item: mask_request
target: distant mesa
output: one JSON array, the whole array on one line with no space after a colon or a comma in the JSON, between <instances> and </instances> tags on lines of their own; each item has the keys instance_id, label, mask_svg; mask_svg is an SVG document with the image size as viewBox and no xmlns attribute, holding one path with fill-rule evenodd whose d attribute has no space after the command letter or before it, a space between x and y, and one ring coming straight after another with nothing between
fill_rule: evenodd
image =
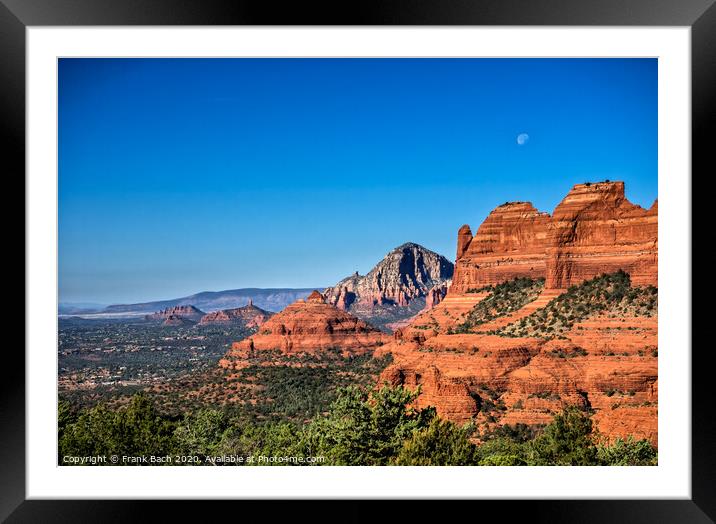
<instances>
[{"instance_id":1,"label":"distant mesa","mask_svg":"<svg viewBox=\"0 0 716 524\"><path fill-rule=\"evenodd\" d=\"M242 367L252 351L277 350L287 353L318 353L326 351L338 351L353 354L361 354L372 350L389 339L389 336L382 333L374 327L353 315L325 302L323 295L315 289L305 300L299 300L285 308L282 312L275 314L262 325L257 333L239 342L235 342L220 364L223 368Z\"/></svg>"},{"instance_id":2,"label":"distant mesa","mask_svg":"<svg viewBox=\"0 0 716 524\"><path fill-rule=\"evenodd\" d=\"M270 318L274 313L266 311L254 305L252 299L249 299L248 305L242 307L230 309L226 309L206 314L200 319L199 325L203 326L210 325L239 325L249 328L256 328L260 326Z\"/></svg>"},{"instance_id":3,"label":"distant mesa","mask_svg":"<svg viewBox=\"0 0 716 524\"><path fill-rule=\"evenodd\" d=\"M144 317L147 321L158 321L162 322L166 325L185 325L179 323L181 319L193 323L198 322L205 314L204 312L192 305L186 305L184 306L178 306L167 308Z\"/></svg>"},{"instance_id":4,"label":"distant mesa","mask_svg":"<svg viewBox=\"0 0 716 524\"><path fill-rule=\"evenodd\" d=\"M271 312L279 311L298 299L304 298L315 288L242 288L222 291L206 291L183 297L167 300L129 304L117 304L108 306L97 313L117 315L122 314L132 315L147 314L177 306L192 305L206 312L238 308L246 305L249 300L258 307Z\"/></svg>"},{"instance_id":5,"label":"distant mesa","mask_svg":"<svg viewBox=\"0 0 716 524\"><path fill-rule=\"evenodd\" d=\"M82 303L60 302L58 305L58 315L78 315L95 313L104 309L106 305L95 303Z\"/></svg>"}]
</instances>

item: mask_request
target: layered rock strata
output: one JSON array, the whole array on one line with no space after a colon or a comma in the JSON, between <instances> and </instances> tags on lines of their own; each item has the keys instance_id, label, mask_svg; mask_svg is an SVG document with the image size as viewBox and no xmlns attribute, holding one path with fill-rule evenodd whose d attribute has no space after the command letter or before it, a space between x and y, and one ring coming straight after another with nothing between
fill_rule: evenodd
<instances>
[{"instance_id":1,"label":"layered rock strata","mask_svg":"<svg viewBox=\"0 0 716 524\"><path fill-rule=\"evenodd\" d=\"M550 223L550 236L546 252L546 288L565 288L603 273L611 273L621 269L629 273L634 285L657 285L658 268L658 206L656 202L648 211L626 200L623 182L577 184L555 209Z\"/></svg>"},{"instance_id":2,"label":"layered rock strata","mask_svg":"<svg viewBox=\"0 0 716 524\"><path fill-rule=\"evenodd\" d=\"M603 273L611 273L620 269L629 273L635 285L656 285L658 260L658 205L656 201L648 211L626 200L623 182L602 182L575 185L554 211L552 216L537 210L529 203L520 202L503 204L492 211L473 236L468 225L463 226L458 230L457 255L451 293L462 294L518 277L546 278L546 288L565 288Z\"/></svg>"},{"instance_id":3,"label":"layered rock strata","mask_svg":"<svg viewBox=\"0 0 716 524\"><path fill-rule=\"evenodd\" d=\"M459 229L458 238L457 257L451 292L458 294L475 290L518 277L543 278L546 270L545 256L550 218L548 214L539 211L527 202L504 203L494 210L480 226L474 236L470 239L470 228L466 225Z\"/></svg>"},{"instance_id":4,"label":"layered rock strata","mask_svg":"<svg viewBox=\"0 0 716 524\"><path fill-rule=\"evenodd\" d=\"M396 332L394 340L378 349L376 354L392 353L394 361L381 375L380 381L412 388L421 386L418 406L434 406L440 415L457 423L472 421L483 431L505 424L539 425L549 423L555 414L571 404L593 409L596 427L607 438L632 436L648 439L657 445L658 378L656 318L596 318L577 324L566 339L546 340L527 338L508 338L484 334L448 335L425 331Z\"/></svg>"}]
</instances>

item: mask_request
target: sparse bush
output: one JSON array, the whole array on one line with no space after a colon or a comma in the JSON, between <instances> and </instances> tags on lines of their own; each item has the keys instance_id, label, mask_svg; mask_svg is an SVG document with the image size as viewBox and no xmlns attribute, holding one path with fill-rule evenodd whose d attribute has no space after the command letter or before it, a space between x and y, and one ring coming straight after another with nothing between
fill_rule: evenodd
<instances>
[{"instance_id":1,"label":"sparse bush","mask_svg":"<svg viewBox=\"0 0 716 524\"><path fill-rule=\"evenodd\" d=\"M491 292L488 296L477 304L467 315L464 322L456 326L451 332L456 333L468 333L483 324L495 319L506 315L521 308L526 304L536 299L544 287L544 279L517 278L494 286L487 286L474 291L477 292Z\"/></svg>"},{"instance_id":2,"label":"sparse bush","mask_svg":"<svg viewBox=\"0 0 716 524\"><path fill-rule=\"evenodd\" d=\"M498 335L515 337L532 336L547 338L558 338L566 331L572 328L575 323L599 313L623 316L629 314L640 316L652 316L657 304L657 289L652 286L633 288L628 274L622 270L611 274L604 274L568 288L566 292L552 300L544 307L521 320L504 327L497 332Z\"/></svg>"}]
</instances>

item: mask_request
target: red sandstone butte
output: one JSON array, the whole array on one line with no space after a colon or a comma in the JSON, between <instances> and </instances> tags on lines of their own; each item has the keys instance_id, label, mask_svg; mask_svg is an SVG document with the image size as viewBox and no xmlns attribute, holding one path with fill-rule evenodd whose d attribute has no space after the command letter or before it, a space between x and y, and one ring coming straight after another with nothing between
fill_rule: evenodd
<instances>
[{"instance_id":1,"label":"red sandstone butte","mask_svg":"<svg viewBox=\"0 0 716 524\"><path fill-rule=\"evenodd\" d=\"M540 278L545 276L545 255L549 221L549 215L539 211L526 201L502 204L490 213L472 238L468 238L470 231L469 226L461 226L458 235L458 257L456 261L451 291L458 294L518 277Z\"/></svg>"},{"instance_id":2,"label":"red sandstone butte","mask_svg":"<svg viewBox=\"0 0 716 524\"><path fill-rule=\"evenodd\" d=\"M491 212L472 238L469 226L465 225L458 230L457 254L451 292L457 294L506 281L516 277L546 278L546 288L562 289L603 273L610 273L622 269L630 274L634 285L656 285L658 260L658 205L656 201L648 211L626 200L623 182L600 182L575 185L555 209L553 215L538 211L530 203L522 202L505 203Z\"/></svg>"},{"instance_id":3,"label":"red sandstone butte","mask_svg":"<svg viewBox=\"0 0 716 524\"><path fill-rule=\"evenodd\" d=\"M167 326L189 326L195 324L194 320L178 315L171 314L166 317L162 323L162 325Z\"/></svg>"},{"instance_id":4,"label":"red sandstone butte","mask_svg":"<svg viewBox=\"0 0 716 524\"><path fill-rule=\"evenodd\" d=\"M657 267L658 263L657 248L658 236L657 231L658 209L656 201L650 210L646 210L628 201L625 197L623 182L606 182L600 183L575 185L554 211L551 222L549 243L546 253L547 257L546 286L550 288L565 288L603 273L610 273L621 269L629 273L634 285L657 285Z\"/></svg>"},{"instance_id":5,"label":"red sandstone butte","mask_svg":"<svg viewBox=\"0 0 716 524\"><path fill-rule=\"evenodd\" d=\"M359 354L369 352L390 338L369 324L346 312L326 303L323 295L317 291L313 291L305 300L299 300L273 316L260 327L258 333L238 342L233 343L231 349L220 362L221 367L240 367L242 362L251 351L269 350L279 350L286 353L318 353L325 350L334 349L349 353Z\"/></svg>"}]
</instances>

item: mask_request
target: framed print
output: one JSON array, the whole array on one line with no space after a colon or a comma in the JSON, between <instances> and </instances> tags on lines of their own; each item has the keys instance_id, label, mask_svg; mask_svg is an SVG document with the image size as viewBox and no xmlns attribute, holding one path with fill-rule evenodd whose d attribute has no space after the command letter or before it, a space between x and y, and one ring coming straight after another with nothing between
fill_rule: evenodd
<instances>
[{"instance_id":1,"label":"framed print","mask_svg":"<svg viewBox=\"0 0 716 524\"><path fill-rule=\"evenodd\" d=\"M350 499L356 513L370 514L373 499L444 500L513 505L533 520L709 521L715 517L713 423L708 416L708 352L692 350L692 176L713 166L707 143L713 122L715 8L708 2L666 3L657 9L643 2L520 6L486 2L467 7L389 3L354 18L332 11L270 12L252 4L148 2L142 9L93 3L4 2L3 118L8 125L14 173L26 173L26 353L13 352L3 396L3 517L12 522L132 518L135 499L171 501L169 513L191 514L184 501L238 500L261 515L256 499Z\"/></svg>"}]
</instances>

